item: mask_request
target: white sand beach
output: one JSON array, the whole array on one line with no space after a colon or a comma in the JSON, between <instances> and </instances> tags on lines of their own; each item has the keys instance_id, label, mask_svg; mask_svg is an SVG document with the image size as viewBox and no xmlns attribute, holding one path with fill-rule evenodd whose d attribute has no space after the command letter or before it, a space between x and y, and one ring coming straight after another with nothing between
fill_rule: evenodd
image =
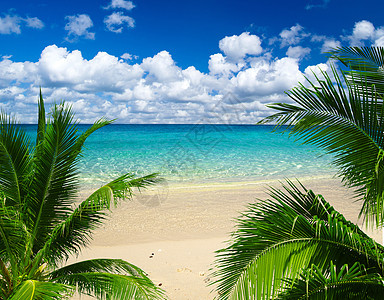
<instances>
[{"instance_id":1,"label":"white sand beach","mask_svg":"<svg viewBox=\"0 0 384 300\"><path fill-rule=\"evenodd\" d=\"M166 291L169 299L180 300L213 299L215 294L212 286L208 286L210 269L214 260L214 251L222 248L235 224L233 219L239 216L239 212L244 211L247 204L253 202L257 198L267 198L265 192L269 184L275 187L281 186L277 180L268 182L222 183L205 185L195 184L161 186L151 191L144 191L132 201L121 204L118 208L114 209L109 220L105 222L105 226L97 231L89 248L85 249L78 258L79 260L98 257L121 258L137 265L147 272L152 280ZM300 180L304 185L316 193L320 194L347 218L353 222L357 223L361 203L352 200L353 193L342 186L339 178L322 178L307 178ZM381 232L368 232L372 237L381 243Z\"/></svg>"}]
</instances>

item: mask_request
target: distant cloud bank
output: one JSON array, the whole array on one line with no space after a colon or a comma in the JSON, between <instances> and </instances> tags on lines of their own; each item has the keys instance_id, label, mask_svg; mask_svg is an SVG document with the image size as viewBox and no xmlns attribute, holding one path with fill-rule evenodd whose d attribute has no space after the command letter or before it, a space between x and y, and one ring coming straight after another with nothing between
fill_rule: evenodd
<instances>
[{"instance_id":1,"label":"distant cloud bank","mask_svg":"<svg viewBox=\"0 0 384 300\"><path fill-rule=\"evenodd\" d=\"M109 118L117 118L119 123L177 123L220 122L211 111L220 102L227 113L226 119L242 123L255 123L270 113L265 104L273 102L290 101L283 92L304 81L304 77L314 78L314 74L320 74L320 70L327 71L329 67L327 62L302 69L302 61L312 53L310 48L301 43L305 40L322 49L328 49L342 45L362 45L366 43L384 46L384 27L376 27L369 21L363 20L356 23L347 36L331 37L311 34L298 24L283 30L277 37L268 39L246 32L236 35L223 37L218 43L220 52L207 57L208 72L201 72L193 66L182 69L173 59L171 53L165 50L139 61L135 55L123 52L119 58L102 51L91 59L85 59L79 50L70 51L65 47L50 45L43 50L37 62L16 62L9 56L4 56L0 61L0 108L7 111L12 111L22 123L36 123L36 103L40 85L46 100L50 103L65 100L72 105L77 115L83 123L90 123L102 116ZM92 39L96 37L92 31L93 22L86 14L67 16L66 28L69 40L80 37ZM18 26L27 26L38 29L42 26L37 18L30 18L30 21L0 20L10 25L0 25L0 30L7 30L18 34ZM109 9L125 6L125 10L131 9L127 1L112 1ZM274 57L271 48L275 46L284 49L286 55L282 57ZM111 23L113 30L118 30L124 26L129 26L129 20L120 24L116 21ZM229 94L231 101L226 103Z\"/></svg>"}]
</instances>

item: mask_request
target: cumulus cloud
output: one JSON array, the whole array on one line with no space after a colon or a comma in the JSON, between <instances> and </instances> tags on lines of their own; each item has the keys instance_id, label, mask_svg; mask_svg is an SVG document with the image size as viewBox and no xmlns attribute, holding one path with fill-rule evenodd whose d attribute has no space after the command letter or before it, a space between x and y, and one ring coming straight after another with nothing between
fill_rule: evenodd
<instances>
[{"instance_id":1,"label":"cumulus cloud","mask_svg":"<svg viewBox=\"0 0 384 300\"><path fill-rule=\"evenodd\" d=\"M4 100L4 109L12 109L18 111L24 122L35 122L35 106L39 86L43 87L43 94L50 103L64 99L72 104L82 122L91 122L104 115L109 118L118 118L121 123L195 123L202 119L206 122L223 122L223 112L226 119L246 123L255 122L264 114L251 112L251 108L260 107L265 112L264 103L285 98L283 91L293 86L302 76L296 59L287 57L276 60L257 55L253 59L245 60L240 65L226 61L227 56L221 53L211 56L210 73L204 73L192 66L185 69L179 68L168 51L162 51L151 57L144 58L141 63L133 63L102 51L87 61L78 50L70 51L65 48L52 45L45 48L37 62L13 62L10 57L4 57L0 62L0 94ZM222 112L212 112L219 102L221 106ZM226 95L232 95L235 101L226 101ZM248 104L243 107L241 103Z\"/></svg>"},{"instance_id":2,"label":"cumulus cloud","mask_svg":"<svg viewBox=\"0 0 384 300\"><path fill-rule=\"evenodd\" d=\"M259 37L255 35L250 35L249 32L245 32L238 36L234 35L229 37L228 36L219 41L219 46L220 50L224 52L230 59L235 59L235 60L243 58L247 55L257 55L262 53L261 41Z\"/></svg>"},{"instance_id":3,"label":"cumulus cloud","mask_svg":"<svg viewBox=\"0 0 384 300\"><path fill-rule=\"evenodd\" d=\"M239 70L239 66L237 64L233 63L227 61L227 58L220 53L216 53L218 54L211 55L208 64L208 68L210 72L210 74L215 75L225 76L227 77L231 75L231 73L233 73Z\"/></svg>"},{"instance_id":4,"label":"cumulus cloud","mask_svg":"<svg viewBox=\"0 0 384 300\"><path fill-rule=\"evenodd\" d=\"M361 20L363 21L356 22L351 35L346 38L349 40L351 46L363 46L366 41L375 45L375 46L379 46L383 44L384 36L384 27L375 28L375 26L370 22L366 20Z\"/></svg>"},{"instance_id":5,"label":"cumulus cloud","mask_svg":"<svg viewBox=\"0 0 384 300\"><path fill-rule=\"evenodd\" d=\"M253 99L258 96L264 96L276 94L282 94L285 90L289 89L299 82L303 80L303 76L299 69L298 60L287 57L271 61L265 60L260 60L248 68L238 73L236 77L232 78L231 81L235 86L236 94L242 97L250 97ZM263 102L263 98L258 98Z\"/></svg>"},{"instance_id":6,"label":"cumulus cloud","mask_svg":"<svg viewBox=\"0 0 384 300\"><path fill-rule=\"evenodd\" d=\"M115 12L105 18L104 22L106 26L109 31L117 33L121 33L122 32L124 27L131 28L135 27L135 22L133 18L130 17L125 15L121 12Z\"/></svg>"},{"instance_id":7,"label":"cumulus cloud","mask_svg":"<svg viewBox=\"0 0 384 300\"><path fill-rule=\"evenodd\" d=\"M152 82L165 82L176 81L180 76L181 68L177 67L170 54L166 51L161 51L153 57L149 57L144 59L141 66L147 73L147 79Z\"/></svg>"},{"instance_id":8,"label":"cumulus cloud","mask_svg":"<svg viewBox=\"0 0 384 300\"><path fill-rule=\"evenodd\" d=\"M293 26L289 29L284 30L279 34L281 43L281 47L296 45L304 38L310 35L306 33L305 34L304 29L301 25L297 24L298 25Z\"/></svg>"},{"instance_id":9,"label":"cumulus cloud","mask_svg":"<svg viewBox=\"0 0 384 300\"><path fill-rule=\"evenodd\" d=\"M133 9L135 6L132 1L118 0L112 0L110 4L104 9L124 9L129 11Z\"/></svg>"},{"instance_id":10,"label":"cumulus cloud","mask_svg":"<svg viewBox=\"0 0 384 300\"><path fill-rule=\"evenodd\" d=\"M0 108L15 112L25 123L36 122L36 104L39 87L43 86L43 94L49 103L65 100L72 104L81 122L89 123L102 116L113 119L118 117L118 122L125 123L196 123L200 121L218 123L233 120L238 123L254 123L270 113L264 105L268 103L290 101L284 92L301 82L305 83L304 77L314 80L315 76L330 69L326 63L304 68L301 59L310 53L310 48L295 44L303 35L303 28L290 28L290 34L282 35L287 41L287 49L280 50L280 57L273 57L270 49L264 49L260 38L247 32L225 38L218 42L221 52L210 55L208 62L209 72L203 72L192 66L184 69L175 62L170 52L164 50L141 60L132 60L133 55L125 53L119 57L101 51L91 59L86 59L79 50L70 51L65 48L54 45L46 46L37 62L16 62L9 56L4 56L0 61L0 95L2 99ZM339 44L334 38L323 36L312 36L312 41L323 47ZM359 36L367 37L376 43L380 43L382 28L374 28L373 33Z\"/></svg>"},{"instance_id":11,"label":"cumulus cloud","mask_svg":"<svg viewBox=\"0 0 384 300\"><path fill-rule=\"evenodd\" d=\"M85 14L77 14L79 15L67 16L64 18L68 21L65 26L65 30L69 32L68 33L66 40L71 42L80 37L83 37L87 39L94 39L95 37L95 33L89 31L90 28L93 27L93 23L89 15Z\"/></svg>"},{"instance_id":12,"label":"cumulus cloud","mask_svg":"<svg viewBox=\"0 0 384 300\"><path fill-rule=\"evenodd\" d=\"M306 56L311 52L311 49L307 47L298 46L292 47L294 46L290 46L285 54L289 57L298 59L302 59Z\"/></svg>"},{"instance_id":13,"label":"cumulus cloud","mask_svg":"<svg viewBox=\"0 0 384 300\"><path fill-rule=\"evenodd\" d=\"M143 70L136 64L130 65L105 52L99 52L92 60L87 60L83 58L81 52L77 50L70 52L65 48L57 47L56 44L45 48L42 53L38 63L38 70L42 86L65 86L80 92L94 92L98 91L109 92L123 92L125 87L129 87L129 82L135 79L137 80L141 78L143 74Z\"/></svg>"}]
</instances>

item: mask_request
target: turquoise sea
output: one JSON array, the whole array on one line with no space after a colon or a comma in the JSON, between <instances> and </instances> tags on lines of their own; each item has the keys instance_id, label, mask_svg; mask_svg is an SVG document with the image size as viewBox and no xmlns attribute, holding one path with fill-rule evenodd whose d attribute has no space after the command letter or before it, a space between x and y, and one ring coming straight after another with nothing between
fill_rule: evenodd
<instances>
[{"instance_id":1,"label":"turquoise sea","mask_svg":"<svg viewBox=\"0 0 384 300\"><path fill-rule=\"evenodd\" d=\"M242 182L289 178L320 177L335 174L335 170L330 165L331 157L324 154L314 146L302 145L286 133L272 133L273 126L239 125L215 125L209 124L187 125L122 125L114 124L103 128L96 132L87 140L81 163L81 180L83 185L99 185L104 182L127 172L134 172L141 175L158 172L170 183L183 183L192 182L197 183ZM33 139L35 135L36 125L24 125ZM80 130L84 130L90 125L79 125Z\"/></svg>"}]
</instances>

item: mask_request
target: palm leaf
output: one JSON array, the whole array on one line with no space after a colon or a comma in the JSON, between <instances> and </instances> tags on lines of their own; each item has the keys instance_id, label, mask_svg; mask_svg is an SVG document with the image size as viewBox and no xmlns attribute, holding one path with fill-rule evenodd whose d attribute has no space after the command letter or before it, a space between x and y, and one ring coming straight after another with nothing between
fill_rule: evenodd
<instances>
[{"instance_id":1,"label":"palm leaf","mask_svg":"<svg viewBox=\"0 0 384 300\"><path fill-rule=\"evenodd\" d=\"M53 119L52 123L48 124L41 144L37 146L36 171L34 175L34 180L31 185L34 190L35 199L31 199L29 207L30 213L33 217L33 230L36 240L34 245L35 253L43 246L48 236L55 226L60 223L72 213L71 206L73 204L79 184L77 176L78 172L78 168L77 164L82 148L87 137L96 130L110 123L109 121L103 120L96 121L87 131L80 135L77 134L76 124L73 123L73 115L70 107L65 107L63 105L54 107L52 115Z\"/></svg>"},{"instance_id":2,"label":"palm leaf","mask_svg":"<svg viewBox=\"0 0 384 300\"><path fill-rule=\"evenodd\" d=\"M330 52L332 58L336 59L350 69L346 70L347 78L355 85L359 88L369 87L369 93L370 97L378 93L381 97L379 98L383 99L384 91L384 47L341 47L343 48L338 48Z\"/></svg>"},{"instance_id":3,"label":"palm leaf","mask_svg":"<svg viewBox=\"0 0 384 300\"><path fill-rule=\"evenodd\" d=\"M313 264L309 269L305 269L297 280L288 282L292 287L279 295L278 299L290 300L311 299L309 300L338 299L353 299L357 300L364 299L384 299L384 290L383 277L378 274L369 274L363 265L356 263L351 266L345 265L339 269L331 262L330 267L326 269L322 270Z\"/></svg>"},{"instance_id":4,"label":"palm leaf","mask_svg":"<svg viewBox=\"0 0 384 300\"><path fill-rule=\"evenodd\" d=\"M164 292L151 281L141 269L120 259L94 259L73 264L57 270L51 273L52 279L56 282L77 286L79 293L95 296L101 299L165 299Z\"/></svg>"},{"instance_id":5,"label":"palm leaf","mask_svg":"<svg viewBox=\"0 0 384 300\"><path fill-rule=\"evenodd\" d=\"M44 282L33 280L26 280L21 283L15 290L15 292L8 298L11 300L52 300L56 299L59 300L66 298L68 299L73 293L72 287L62 284L48 282Z\"/></svg>"},{"instance_id":6,"label":"palm leaf","mask_svg":"<svg viewBox=\"0 0 384 300\"><path fill-rule=\"evenodd\" d=\"M340 78L335 69L333 75L336 81L336 86L328 74L323 73L324 80L317 78L317 85L311 83L309 88L302 85L292 90L287 94L299 105L285 104L274 104L269 106L280 112L263 120L262 123L275 122L280 126L286 123L292 134L298 137L305 143L317 146L334 155L334 163L339 169L339 175L343 177L344 182L353 187L357 188L357 195L365 201L361 213L365 215L369 221L375 220L379 224L384 218L384 210L377 206L381 203L380 198L384 191L384 187L381 183L384 170L382 161L378 167L378 159L384 148L384 141L382 133L384 129L384 106L380 104L377 98L372 99L368 97L369 93L363 91L345 81L345 77ZM345 86L348 88L346 93Z\"/></svg>"},{"instance_id":7,"label":"palm leaf","mask_svg":"<svg viewBox=\"0 0 384 300\"><path fill-rule=\"evenodd\" d=\"M30 227L33 233L33 239L36 239L35 245L37 250L42 241L49 233L55 221L67 215L69 211L69 206L73 201L78 184L77 177L76 156L72 154L71 147L76 141L76 127L72 124L73 118L70 109L56 107L53 112L53 122L47 125L45 133L44 139L40 145L39 156L35 160L35 172L30 187L33 191L34 198L28 204L29 213L34 220Z\"/></svg>"},{"instance_id":8,"label":"palm leaf","mask_svg":"<svg viewBox=\"0 0 384 300\"><path fill-rule=\"evenodd\" d=\"M383 273L383 248L365 235L358 227L345 220L343 216L334 210L320 195L316 195L302 187L303 192L289 181L288 186L284 186L285 192L273 189L269 193L275 201L265 200L249 206L249 210L238 221L238 227L232 238L231 245L224 249L217 252L217 271L213 273L219 294L219 299L269 299L275 297L287 287L286 279L295 279L302 269L314 264L322 268L334 260L338 264L352 264L357 261L379 273Z\"/></svg>"},{"instance_id":9,"label":"palm leaf","mask_svg":"<svg viewBox=\"0 0 384 300\"><path fill-rule=\"evenodd\" d=\"M68 259L70 254L77 253L80 249L88 244L92 236L93 231L100 226L105 219L106 213L113 205L117 205L119 201L132 198L132 188L144 188L163 180L156 175L158 174L153 174L142 177L134 178L134 175L128 173L105 185L94 192L85 200L63 221L54 228L44 247L45 256L51 263L55 264L60 261Z\"/></svg>"},{"instance_id":10,"label":"palm leaf","mask_svg":"<svg viewBox=\"0 0 384 300\"><path fill-rule=\"evenodd\" d=\"M30 142L26 135L25 131L20 126L16 126L15 120L3 114L0 114L0 193L4 195L7 205L21 205L23 197L26 192L25 184L24 180L28 173L28 169L31 159L29 146Z\"/></svg>"},{"instance_id":11,"label":"palm leaf","mask_svg":"<svg viewBox=\"0 0 384 300\"><path fill-rule=\"evenodd\" d=\"M38 106L38 125L36 141L36 146L40 146L38 145L44 140L46 125L46 119L44 101L42 95L41 88L40 91Z\"/></svg>"},{"instance_id":12,"label":"palm leaf","mask_svg":"<svg viewBox=\"0 0 384 300\"><path fill-rule=\"evenodd\" d=\"M22 220L19 212L11 207L7 207L3 205L0 209L0 257L2 261L3 267L1 271L3 279L9 277L8 270L5 269L7 264L11 267L10 270L14 278L17 277L21 262L19 259L25 255L25 249L29 235Z\"/></svg>"}]
</instances>

